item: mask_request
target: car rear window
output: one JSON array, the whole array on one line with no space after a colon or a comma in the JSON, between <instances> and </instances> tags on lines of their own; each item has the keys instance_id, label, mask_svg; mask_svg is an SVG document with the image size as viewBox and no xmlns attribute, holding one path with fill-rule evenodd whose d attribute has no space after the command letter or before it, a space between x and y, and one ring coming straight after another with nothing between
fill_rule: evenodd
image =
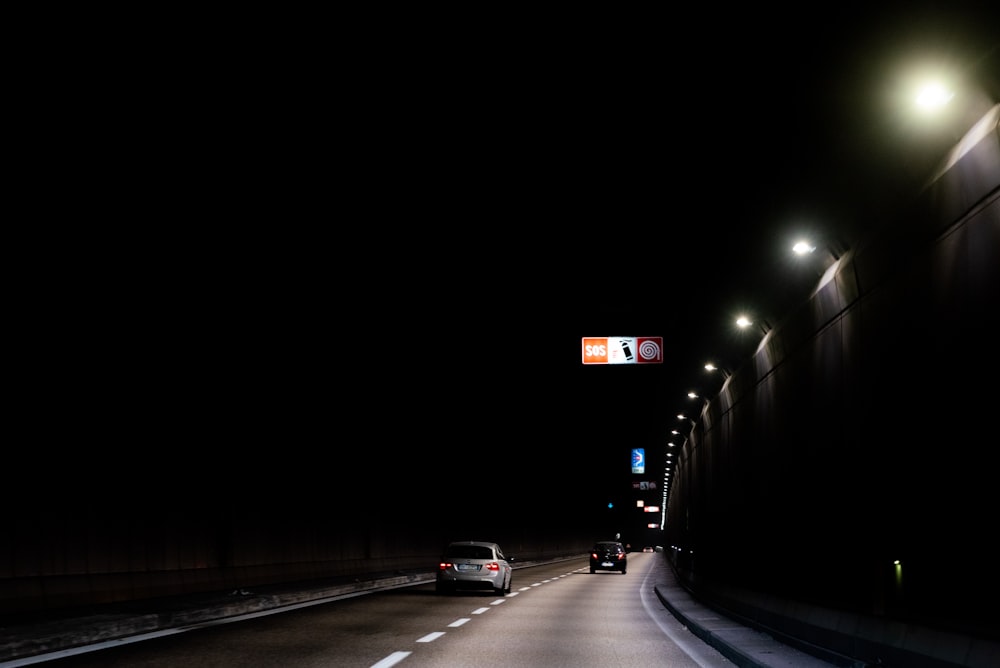
<instances>
[{"instance_id":1,"label":"car rear window","mask_svg":"<svg viewBox=\"0 0 1000 668\"><path fill-rule=\"evenodd\" d=\"M493 559L493 550L489 547L477 546L459 545L457 546L450 546L447 551L445 556L449 558L486 559Z\"/></svg>"}]
</instances>

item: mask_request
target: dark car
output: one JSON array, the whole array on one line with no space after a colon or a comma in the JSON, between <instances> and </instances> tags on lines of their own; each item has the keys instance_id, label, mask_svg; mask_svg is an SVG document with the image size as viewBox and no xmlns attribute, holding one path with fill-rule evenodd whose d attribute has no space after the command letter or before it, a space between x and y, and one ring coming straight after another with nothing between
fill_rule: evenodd
<instances>
[{"instance_id":1,"label":"dark car","mask_svg":"<svg viewBox=\"0 0 1000 668\"><path fill-rule=\"evenodd\" d=\"M625 574L627 570L627 555L626 550L622 543L615 541L597 541L592 548L590 556L590 571L592 574L599 570L615 570Z\"/></svg>"},{"instance_id":2,"label":"dark car","mask_svg":"<svg viewBox=\"0 0 1000 668\"><path fill-rule=\"evenodd\" d=\"M436 592L441 593L450 593L460 589L479 589L492 590L497 596L504 596L511 591L513 556L507 557L497 543L482 541L459 541L450 543L445 549L439 562L436 580Z\"/></svg>"}]
</instances>

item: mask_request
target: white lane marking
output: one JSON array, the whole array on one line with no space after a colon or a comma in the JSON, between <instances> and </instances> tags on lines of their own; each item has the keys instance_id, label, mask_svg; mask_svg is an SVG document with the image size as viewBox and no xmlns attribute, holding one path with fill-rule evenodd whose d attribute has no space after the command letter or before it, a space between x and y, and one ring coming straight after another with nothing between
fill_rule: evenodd
<instances>
[{"instance_id":1,"label":"white lane marking","mask_svg":"<svg viewBox=\"0 0 1000 668\"><path fill-rule=\"evenodd\" d=\"M679 624L680 623L663 604L655 593L654 586L651 582L655 569L650 565L643 578L639 593L641 602L647 614L666 636L670 638L676 645L701 667L706 668L712 665L706 657L706 651L715 652L714 648L699 639L687 628L683 627L686 632L683 636L671 629L665 620L670 619Z\"/></svg>"},{"instance_id":2,"label":"white lane marking","mask_svg":"<svg viewBox=\"0 0 1000 668\"><path fill-rule=\"evenodd\" d=\"M52 660L95 651L107 648L129 644L155 638L178 634L200 626L207 626L220 621L214 619L213 622L208 622L191 626L169 629L122 638L103 641L79 647L65 649L38 655L17 658L10 661L0 662L0 668L16 668ZM229 620L221 620L225 623Z\"/></svg>"},{"instance_id":3,"label":"white lane marking","mask_svg":"<svg viewBox=\"0 0 1000 668\"><path fill-rule=\"evenodd\" d=\"M443 632L433 632L424 636L415 642L422 643L428 643L433 641L446 634Z\"/></svg>"},{"instance_id":4,"label":"white lane marking","mask_svg":"<svg viewBox=\"0 0 1000 668\"><path fill-rule=\"evenodd\" d=\"M56 659L92 652L104 649L182 633L197 629L239 622L255 618L284 613L289 611L370 594L373 589L324 597L296 604L284 605L269 609L171 628L93 643L77 647L0 662L0 668L19 668ZM425 584L424 580L380 588L381 591Z\"/></svg>"},{"instance_id":5,"label":"white lane marking","mask_svg":"<svg viewBox=\"0 0 1000 668\"><path fill-rule=\"evenodd\" d=\"M447 625L452 628L456 628L461 626L471 620L469 618L461 618Z\"/></svg>"},{"instance_id":6,"label":"white lane marking","mask_svg":"<svg viewBox=\"0 0 1000 668\"><path fill-rule=\"evenodd\" d=\"M506 596L509 598L519 595L518 594L521 592L513 592L509 594Z\"/></svg>"},{"instance_id":7,"label":"white lane marking","mask_svg":"<svg viewBox=\"0 0 1000 668\"><path fill-rule=\"evenodd\" d=\"M333 601L362 596L372 592L362 591L283 606L277 608L249 613L211 621L191 624L181 627L140 634L126 638L107 640L84 646L0 662L0 668L16 668L122 645L177 634L196 629L242 621L249 619L280 613ZM408 656L411 652L395 652L370 668L388 668ZM393 589L423 584L423 581L387 587L382 589ZM521 587L519 591L527 591L550 580L539 583L534 583L529 586ZM488 608L479 608L471 614L481 614L488 611ZM580 572L588 570L584 567L571 572ZM516 595L512 593L507 596Z\"/></svg>"},{"instance_id":8,"label":"white lane marking","mask_svg":"<svg viewBox=\"0 0 1000 668\"><path fill-rule=\"evenodd\" d=\"M504 603L506 599L498 599L493 601L490 605L494 606L497 605Z\"/></svg>"},{"instance_id":9,"label":"white lane marking","mask_svg":"<svg viewBox=\"0 0 1000 668\"><path fill-rule=\"evenodd\" d=\"M391 654L385 658L374 664L369 668L389 668L402 660L412 653L408 651L398 651Z\"/></svg>"},{"instance_id":10,"label":"white lane marking","mask_svg":"<svg viewBox=\"0 0 1000 668\"><path fill-rule=\"evenodd\" d=\"M319 599L302 603L283 606L278 608L254 612L211 621L192 624L181 627L140 634L126 638L107 640L85 646L0 662L0 668L17 668L112 647L181 633L195 629L231 623L317 605L333 601L362 596L370 592L364 591ZM408 656L411 652L395 652L370 668L389 668ZM526 591L550 581L549 580L523 587L519 591ZM394 589L424 583L419 582L387 587L383 589ZM477 615L487 612L490 608L479 608L471 613ZM585 567L572 572L586 571ZM512 592L508 597L516 595Z\"/></svg>"}]
</instances>

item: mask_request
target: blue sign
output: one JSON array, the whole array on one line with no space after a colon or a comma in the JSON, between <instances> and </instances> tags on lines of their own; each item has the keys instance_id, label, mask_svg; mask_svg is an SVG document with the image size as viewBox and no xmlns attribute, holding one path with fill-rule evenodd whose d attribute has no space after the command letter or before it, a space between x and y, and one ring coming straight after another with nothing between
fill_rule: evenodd
<instances>
[{"instance_id":1,"label":"blue sign","mask_svg":"<svg viewBox=\"0 0 1000 668\"><path fill-rule=\"evenodd\" d=\"M645 465L644 448L634 448L632 451L632 474L641 474L645 472Z\"/></svg>"}]
</instances>

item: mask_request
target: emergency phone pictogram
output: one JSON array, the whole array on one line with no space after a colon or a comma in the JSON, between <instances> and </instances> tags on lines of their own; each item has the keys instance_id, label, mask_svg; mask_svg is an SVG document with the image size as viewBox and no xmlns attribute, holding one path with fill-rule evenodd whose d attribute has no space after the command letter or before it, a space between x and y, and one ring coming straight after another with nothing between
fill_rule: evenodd
<instances>
[{"instance_id":1,"label":"emergency phone pictogram","mask_svg":"<svg viewBox=\"0 0 1000 668\"><path fill-rule=\"evenodd\" d=\"M584 337L582 341L582 358L583 364L639 364L662 363L663 359L662 337Z\"/></svg>"}]
</instances>

